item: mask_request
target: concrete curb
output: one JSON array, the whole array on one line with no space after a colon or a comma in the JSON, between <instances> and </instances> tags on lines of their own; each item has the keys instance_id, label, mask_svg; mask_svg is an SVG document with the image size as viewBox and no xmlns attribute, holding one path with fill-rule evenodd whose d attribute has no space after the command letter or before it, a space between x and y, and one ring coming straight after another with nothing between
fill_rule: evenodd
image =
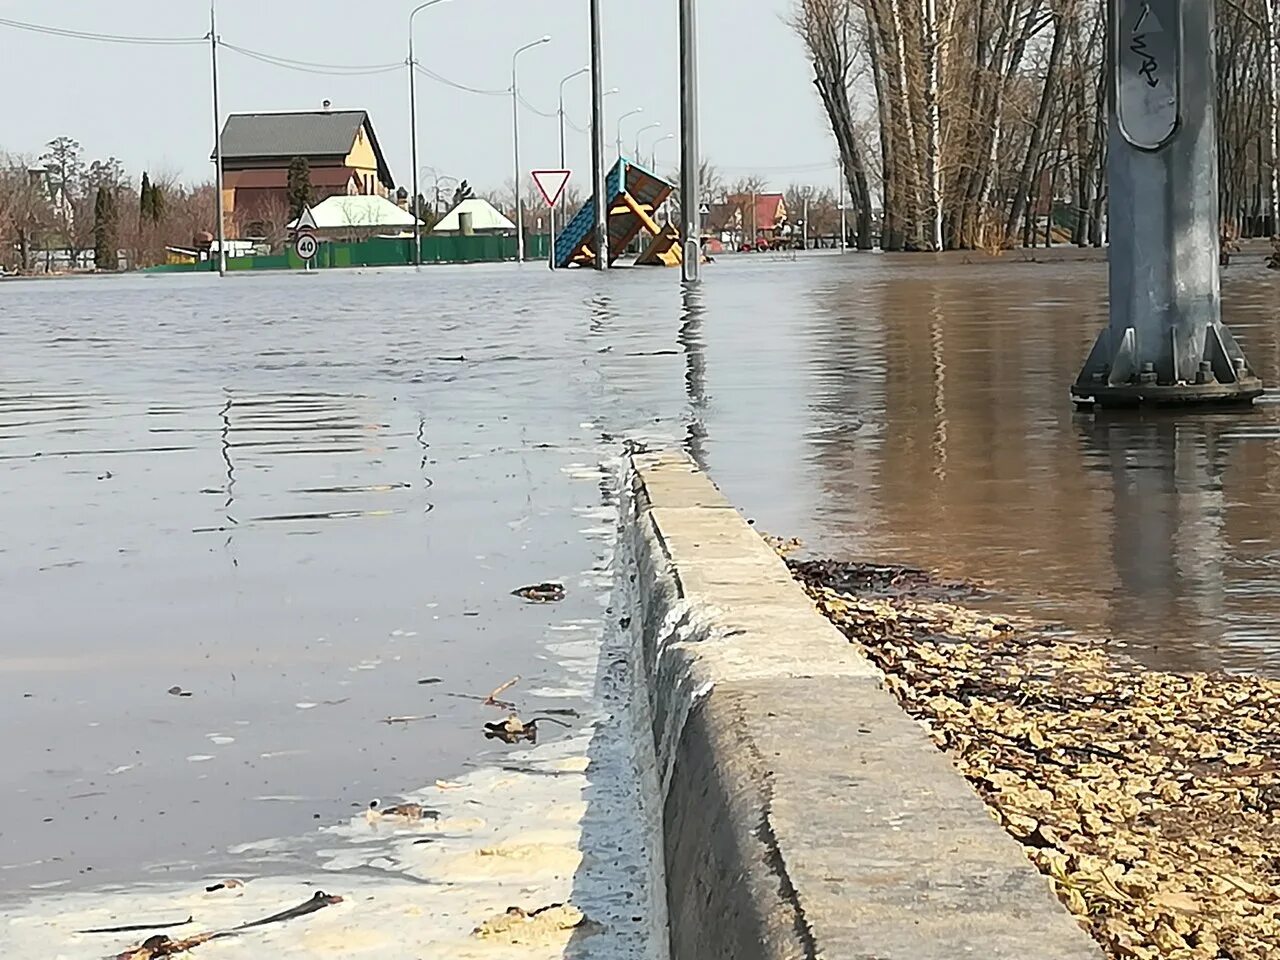
<instances>
[{"instance_id":1,"label":"concrete curb","mask_svg":"<svg viewBox=\"0 0 1280 960\"><path fill-rule=\"evenodd\" d=\"M673 960L820 958L1040 960L1096 960L1101 951L1058 902L1044 879L922 730L901 711L875 668L818 613L784 565L708 480L682 456L636 455L621 549L637 580L638 610L664 804L664 847Z\"/></svg>"}]
</instances>

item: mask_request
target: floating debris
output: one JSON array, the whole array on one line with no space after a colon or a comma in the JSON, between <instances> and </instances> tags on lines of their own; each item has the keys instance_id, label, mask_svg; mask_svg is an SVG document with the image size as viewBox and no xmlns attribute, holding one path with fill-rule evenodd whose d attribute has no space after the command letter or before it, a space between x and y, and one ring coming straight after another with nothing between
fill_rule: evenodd
<instances>
[{"instance_id":1,"label":"floating debris","mask_svg":"<svg viewBox=\"0 0 1280 960\"><path fill-rule=\"evenodd\" d=\"M582 911L570 904L557 903L529 912L519 907L510 907L504 913L485 922L473 930L473 936L483 939L499 940L504 943L514 945L526 945L544 943L555 935L581 927L587 919Z\"/></svg>"},{"instance_id":2,"label":"floating debris","mask_svg":"<svg viewBox=\"0 0 1280 960\"><path fill-rule=\"evenodd\" d=\"M409 715L405 716L389 716L378 721L386 725L403 724L436 719L437 715Z\"/></svg>"},{"instance_id":3,"label":"floating debris","mask_svg":"<svg viewBox=\"0 0 1280 960\"><path fill-rule=\"evenodd\" d=\"M385 818L391 818L414 822L419 822L425 820L440 820L441 812L416 803L404 803L383 807L380 800L375 798L369 804L366 814L366 819L372 825Z\"/></svg>"},{"instance_id":4,"label":"floating debris","mask_svg":"<svg viewBox=\"0 0 1280 960\"><path fill-rule=\"evenodd\" d=\"M116 955L112 960L150 960L178 955L213 940L239 936L244 931L270 924L283 922L305 916L331 905L342 902L343 898L318 891L311 898L300 905L258 920L245 923L230 930L204 933L180 940L174 940L166 935L158 935L148 938L141 944Z\"/></svg>"},{"instance_id":5,"label":"floating debris","mask_svg":"<svg viewBox=\"0 0 1280 960\"><path fill-rule=\"evenodd\" d=\"M499 695L519 683L522 677L516 676L502 684L485 696L459 693L450 693L449 696L457 698L475 700L479 701L486 705L512 711L516 710L516 704L508 701L498 699Z\"/></svg>"},{"instance_id":6,"label":"floating debris","mask_svg":"<svg viewBox=\"0 0 1280 960\"><path fill-rule=\"evenodd\" d=\"M775 552L784 557L804 549L805 545L800 538L784 538L760 532L761 536L765 541Z\"/></svg>"},{"instance_id":7,"label":"floating debris","mask_svg":"<svg viewBox=\"0 0 1280 960\"><path fill-rule=\"evenodd\" d=\"M158 935L148 938L139 946L117 954L114 960L154 960L158 958L174 956L183 953L211 940L231 935L226 933L207 933L176 941L165 935Z\"/></svg>"},{"instance_id":8,"label":"floating debris","mask_svg":"<svg viewBox=\"0 0 1280 960\"><path fill-rule=\"evenodd\" d=\"M1090 642L1050 635L1036 624L1018 623L932 598L947 588L915 571L885 596L884 578L843 564L793 565L820 610L874 661L906 711L925 725L1029 857L1050 880L1065 905L1115 960L1155 960L1161 958L1260 960L1280 954L1280 681L1257 677L1149 672Z\"/></svg>"},{"instance_id":9,"label":"floating debris","mask_svg":"<svg viewBox=\"0 0 1280 960\"><path fill-rule=\"evenodd\" d=\"M186 690L179 685L175 685L167 691L170 695L183 698L192 697L193 695L191 691Z\"/></svg>"},{"instance_id":10,"label":"floating debris","mask_svg":"<svg viewBox=\"0 0 1280 960\"><path fill-rule=\"evenodd\" d=\"M547 582L519 588L511 593L533 603L547 603L563 601L566 596L566 589L562 583L554 582Z\"/></svg>"},{"instance_id":11,"label":"floating debris","mask_svg":"<svg viewBox=\"0 0 1280 960\"><path fill-rule=\"evenodd\" d=\"M527 721L522 720L513 712L506 720L484 724L486 739L499 739L511 745L524 740L536 744L538 734L537 725L543 721L554 723L566 728L571 728L570 724L548 716L535 717Z\"/></svg>"},{"instance_id":12,"label":"floating debris","mask_svg":"<svg viewBox=\"0 0 1280 960\"><path fill-rule=\"evenodd\" d=\"M344 901L341 896L329 895L321 891L316 891L311 898L298 906L261 919L243 924L235 929L243 930L274 923L283 922L305 916L327 907Z\"/></svg>"},{"instance_id":13,"label":"floating debris","mask_svg":"<svg viewBox=\"0 0 1280 960\"><path fill-rule=\"evenodd\" d=\"M245 885L245 881L234 878L231 878L206 886L205 893L213 893L224 890L238 890L243 889Z\"/></svg>"},{"instance_id":14,"label":"floating debris","mask_svg":"<svg viewBox=\"0 0 1280 960\"><path fill-rule=\"evenodd\" d=\"M170 929L188 925L194 922L194 916L190 914L186 920L175 922L134 924L111 927L95 928L77 931L81 934L112 934L153 930Z\"/></svg>"}]
</instances>

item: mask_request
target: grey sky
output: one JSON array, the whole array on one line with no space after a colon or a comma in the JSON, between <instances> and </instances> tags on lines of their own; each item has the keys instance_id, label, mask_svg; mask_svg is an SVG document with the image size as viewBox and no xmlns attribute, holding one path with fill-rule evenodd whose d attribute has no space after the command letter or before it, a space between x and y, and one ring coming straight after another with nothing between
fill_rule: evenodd
<instances>
[{"instance_id":1,"label":"grey sky","mask_svg":"<svg viewBox=\"0 0 1280 960\"><path fill-rule=\"evenodd\" d=\"M132 172L151 167L193 179L212 175L207 159L212 143L208 47L122 46L33 34L0 25L0 150L37 155L45 142L63 133L79 139L90 157L118 155ZM728 179L756 172L780 188L793 181L835 185L834 145L813 88L801 44L782 20L794 0L700 0L704 153ZM586 0L451 0L417 16L418 58L425 66L450 79L479 88L504 89L509 85L511 50L546 33L554 40L520 56L520 91L536 108L553 113L560 78L587 63ZM219 32L224 41L294 60L348 64L389 64L405 60L405 20L414 0L218 0ZM678 132L677 0L604 0L606 84L621 90L606 101L611 151L619 113L642 105L644 113L625 122L624 141L630 154L637 128L658 121L663 128L645 133L642 149L667 132ZM222 62L222 112L318 108L326 97L336 106L368 108L398 184L410 181L406 72L354 77L315 76L266 65L224 50ZM469 94L419 78L420 163L444 174L467 177L481 190L497 187L512 177L510 98ZM84 31L161 36L204 36L208 7L202 0L0 0L0 17ZM558 166L558 124L521 108L522 167ZM586 187L589 144L586 135L568 130L568 157L578 187ZM583 76L568 86L569 116L579 127L587 127L589 81ZM659 147L659 168L673 168L677 155L675 140Z\"/></svg>"}]
</instances>

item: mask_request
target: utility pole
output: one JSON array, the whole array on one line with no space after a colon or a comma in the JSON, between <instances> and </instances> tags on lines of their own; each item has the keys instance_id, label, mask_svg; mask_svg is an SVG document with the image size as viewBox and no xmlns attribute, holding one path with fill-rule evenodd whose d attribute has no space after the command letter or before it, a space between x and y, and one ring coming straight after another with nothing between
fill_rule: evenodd
<instances>
[{"instance_id":1,"label":"utility pole","mask_svg":"<svg viewBox=\"0 0 1280 960\"><path fill-rule=\"evenodd\" d=\"M601 0L589 0L589 10L591 55L592 111L591 137L592 141L592 179L594 198L596 253L594 267L598 270L607 270L609 265L608 217L604 160L605 151L604 130L601 18Z\"/></svg>"},{"instance_id":2,"label":"utility pole","mask_svg":"<svg viewBox=\"0 0 1280 960\"><path fill-rule=\"evenodd\" d=\"M847 221L846 212L844 175L842 169L839 181L840 242L839 249L842 253L847 249Z\"/></svg>"},{"instance_id":3,"label":"utility pole","mask_svg":"<svg viewBox=\"0 0 1280 960\"><path fill-rule=\"evenodd\" d=\"M215 138L215 162L216 168L215 181L219 277L226 277L226 245L223 185L224 181L219 96L218 63L218 40L216 26L215 0L210 0L210 35L211 50L213 115Z\"/></svg>"},{"instance_id":4,"label":"utility pole","mask_svg":"<svg viewBox=\"0 0 1280 960\"><path fill-rule=\"evenodd\" d=\"M808 247L810 199L813 191L812 186L805 186L803 190L802 237L802 249L807 251Z\"/></svg>"}]
</instances>

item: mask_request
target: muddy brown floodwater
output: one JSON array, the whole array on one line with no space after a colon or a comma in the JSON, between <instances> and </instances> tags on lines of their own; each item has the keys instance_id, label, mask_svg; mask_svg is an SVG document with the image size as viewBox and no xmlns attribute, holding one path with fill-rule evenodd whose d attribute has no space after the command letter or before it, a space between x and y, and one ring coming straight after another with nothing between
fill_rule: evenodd
<instances>
[{"instance_id":1,"label":"muddy brown floodwater","mask_svg":"<svg viewBox=\"0 0 1280 960\"><path fill-rule=\"evenodd\" d=\"M918 564L991 583L994 605L1111 636L1148 661L1170 669L1280 669L1280 403L1213 415L1097 418L1073 412L1066 392L1104 318L1105 264L851 255L723 258L690 295L664 270L552 276L533 265L215 278L140 278L0 284L0 723L7 735L0 775L0 896L161 876L180 880L244 866L236 845L269 837L301 837L364 806L503 757L479 732L493 712L449 692L484 693L518 673L525 689L554 693L561 678L544 642L550 631L601 618L599 507L610 493L598 470L628 436L684 446L764 531L803 537L814 554ZM1279 279L1248 257L1226 273L1227 320L1267 383L1280 383ZM550 579L568 585L563 603L528 605L509 591ZM282 862L309 856L302 842L277 847ZM433 717L407 726L380 724L388 714Z\"/></svg>"}]
</instances>

